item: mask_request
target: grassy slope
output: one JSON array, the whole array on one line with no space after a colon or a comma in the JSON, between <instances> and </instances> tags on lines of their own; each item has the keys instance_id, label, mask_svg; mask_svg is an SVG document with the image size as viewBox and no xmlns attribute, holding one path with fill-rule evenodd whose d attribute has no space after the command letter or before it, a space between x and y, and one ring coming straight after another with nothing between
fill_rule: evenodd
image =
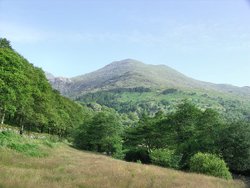
<instances>
[{"instance_id":1,"label":"grassy slope","mask_svg":"<svg viewBox=\"0 0 250 188\"><path fill-rule=\"evenodd\" d=\"M79 151L63 144L54 148L53 151L49 149L50 153L49 156L40 158L29 157L6 148L0 147L0 187L16 187L35 188L44 187L56 188L67 187L100 187L104 188L117 187L170 187L185 187L200 188L205 187L209 188L216 187L223 187L227 188L232 187L244 187L243 183L239 181L228 181L212 177L182 172L159 167L132 163L117 160L101 155L88 152Z\"/></svg>"}]
</instances>

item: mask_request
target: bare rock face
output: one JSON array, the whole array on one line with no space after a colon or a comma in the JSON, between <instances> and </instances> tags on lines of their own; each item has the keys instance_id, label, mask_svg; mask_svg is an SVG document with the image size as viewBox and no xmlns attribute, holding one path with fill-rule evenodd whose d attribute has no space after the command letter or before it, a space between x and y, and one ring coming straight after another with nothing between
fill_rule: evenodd
<instances>
[{"instance_id":1,"label":"bare rock face","mask_svg":"<svg viewBox=\"0 0 250 188\"><path fill-rule=\"evenodd\" d=\"M69 92L70 88L70 86L72 82L70 78L62 77L56 77L52 74L47 72L45 74L48 80L54 89L58 90L61 94L65 95Z\"/></svg>"},{"instance_id":2,"label":"bare rock face","mask_svg":"<svg viewBox=\"0 0 250 188\"><path fill-rule=\"evenodd\" d=\"M57 90L59 91L64 95L69 92L70 88L70 86L72 82L70 78L60 77L56 77L52 83L53 87Z\"/></svg>"}]
</instances>

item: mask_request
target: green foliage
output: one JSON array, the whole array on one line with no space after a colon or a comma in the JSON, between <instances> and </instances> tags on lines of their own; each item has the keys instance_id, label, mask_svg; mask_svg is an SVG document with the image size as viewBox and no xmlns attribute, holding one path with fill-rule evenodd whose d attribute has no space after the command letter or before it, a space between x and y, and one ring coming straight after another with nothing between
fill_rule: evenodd
<instances>
[{"instance_id":1,"label":"green foliage","mask_svg":"<svg viewBox=\"0 0 250 188\"><path fill-rule=\"evenodd\" d=\"M157 113L155 117L149 117L145 115L139 121L137 126L127 128L125 131L124 141L125 147L130 148L132 147L137 148L143 148L149 152L149 154L152 149L159 148L163 148L167 146L168 144L166 140L164 139L166 138L164 134L161 133L164 131L164 127L163 127L158 123L162 120L163 116L164 115L160 112L158 113Z\"/></svg>"},{"instance_id":2,"label":"green foliage","mask_svg":"<svg viewBox=\"0 0 250 188\"><path fill-rule=\"evenodd\" d=\"M159 165L163 165L164 161L160 161L155 162L152 156L152 152L157 151L155 155L164 159L164 149L167 148L171 151L175 151L175 154L181 158L179 165L179 168L188 170L191 157L198 152L209 153L213 153L218 155L222 155L223 159L227 162L231 170L241 172L249 170L250 152L250 127L249 123L243 122L234 123L227 125L218 113L211 109L201 110L189 102L185 101L179 105L176 111L165 115L165 114L161 112L156 114L154 117L144 116L141 118L137 125L126 128L124 136L124 148L127 149L125 159L129 161L133 161L140 160L147 163L152 162ZM151 156L151 160L145 160L150 154ZM166 158L167 163L169 158Z\"/></svg>"},{"instance_id":3,"label":"green foliage","mask_svg":"<svg viewBox=\"0 0 250 188\"><path fill-rule=\"evenodd\" d=\"M124 141L124 147L129 149L134 148L143 148L149 152L150 154L152 150L159 149L169 148L170 150L174 150L181 156L180 167L183 168L187 168L189 160L191 156L198 152L205 152L218 153L220 152L219 145L219 137L223 129L223 123L218 113L210 109L204 111L198 108L192 104L186 101L180 104L175 112L166 115L161 112L157 113L154 117L143 116L140 120L137 126L127 128L125 132Z\"/></svg>"},{"instance_id":4,"label":"green foliage","mask_svg":"<svg viewBox=\"0 0 250 188\"><path fill-rule=\"evenodd\" d=\"M161 166L166 167L177 169L179 169L179 163L181 159L181 156L177 155L174 150L164 149L156 149L151 151L150 156L152 163L153 164Z\"/></svg>"},{"instance_id":5,"label":"green foliage","mask_svg":"<svg viewBox=\"0 0 250 188\"><path fill-rule=\"evenodd\" d=\"M244 122L240 121L242 122L235 122L230 124L226 127L225 128L220 136L220 146L223 157L229 166L231 170L240 172L245 171L249 171L250 169L250 123Z\"/></svg>"},{"instance_id":6,"label":"green foliage","mask_svg":"<svg viewBox=\"0 0 250 188\"><path fill-rule=\"evenodd\" d=\"M31 141L31 139L26 138L22 137L19 135L10 131L5 131L0 133L0 147L2 147L9 148L28 156L37 157L43 157L48 155L48 153L43 150L42 147L43 144L38 142L39 141ZM46 141L46 145L50 145L51 148L54 145L47 140Z\"/></svg>"},{"instance_id":7,"label":"green foliage","mask_svg":"<svg viewBox=\"0 0 250 188\"><path fill-rule=\"evenodd\" d=\"M9 41L5 38L0 38L0 48L7 48L12 49L12 48Z\"/></svg>"},{"instance_id":8,"label":"green foliage","mask_svg":"<svg viewBox=\"0 0 250 188\"><path fill-rule=\"evenodd\" d=\"M115 111L108 109L104 109L104 110L93 115L93 117L89 117L84 123L84 124L79 127L75 134L75 137L74 142L76 146L82 149L93 151L102 152L104 152L109 155L113 155L117 157L121 155L121 150L122 140L121 135L122 131L122 127L119 116L115 112Z\"/></svg>"},{"instance_id":9,"label":"green foliage","mask_svg":"<svg viewBox=\"0 0 250 188\"><path fill-rule=\"evenodd\" d=\"M62 96L56 91L54 91L48 82L43 71L39 68L35 67L11 48L9 42L4 39L0 39L0 107L0 123L4 123L5 121L10 124L23 127L28 130L51 133L52 134L56 134L60 136L68 136L71 130L81 124L86 110L81 105L77 104Z\"/></svg>"},{"instance_id":10,"label":"green foliage","mask_svg":"<svg viewBox=\"0 0 250 188\"><path fill-rule=\"evenodd\" d=\"M166 120L163 120L162 123L165 127L163 134L165 134L169 141L170 147L176 149L177 153L181 154L182 156L181 164L182 168L187 168L189 159L193 155L198 152L204 152L219 153L218 143L220 133L222 132L223 123L219 115L214 111L210 109L203 111L198 108L192 104L188 102L184 102L183 104L179 105L177 111L169 115Z\"/></svg>"},{"instance_id":11,"label":"green foliage","mask_svg":"<svg viewBox=\"0 0 250 188\"><path fill-rule=\"evenodd\" d=\"M200 153L200 152L196 154L190 159L190 170L193 172L201 173L209 175L226 179L232 179L232 177L226 164L224 161L215 155L206 153Z\"/></svg>"}]
</instances>

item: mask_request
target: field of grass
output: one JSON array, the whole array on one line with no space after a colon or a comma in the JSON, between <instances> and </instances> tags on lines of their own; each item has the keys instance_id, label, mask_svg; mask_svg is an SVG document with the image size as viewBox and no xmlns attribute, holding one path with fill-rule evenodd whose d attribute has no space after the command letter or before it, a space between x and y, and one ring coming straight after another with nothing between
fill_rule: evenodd
<instances>
[{"instance_id":1,"label":"field of grass","mask_svg":"<svg viewBox=\"0 0 250 188\"><path fill-rule=\"evenodd\" d=\"M145 165L134 163L129 163L98 154L87 152L77 150L65 144L57 144L56 147L43 146L43 150L47 149L46 153L49 155L34 157L31 156L11 148L0 146L0 187L7 188L24 188L44 187L51 188L100 187L104 188L133 187L146 187L150 188L155 187L164 187L173 188L177 187L208 188L218 187L225 188L231 188L244 187L244 184L240 181L228 181L221 179L195 174L182 172L164 168L149 165Z\"/></svg>"}]
</instances>

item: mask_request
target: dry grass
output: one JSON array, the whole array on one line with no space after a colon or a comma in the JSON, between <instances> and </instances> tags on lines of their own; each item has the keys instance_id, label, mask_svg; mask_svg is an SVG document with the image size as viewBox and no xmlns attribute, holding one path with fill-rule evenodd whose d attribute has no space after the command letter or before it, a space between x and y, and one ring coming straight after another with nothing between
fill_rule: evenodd
<instances>
[{"instance_id":1,"label":"dry grass","mask_svg":"<svg viewBox=\"0 0 250 188\"><path fill-rule=\"evenodd\" d=\"M113 159L102 155L79 151L65 145L54 149L50 156L43 158L37 158L27 157L10 150L0 148L0 187L12 187L16 188L20 187L31 188L37 188L41 187L52 188L94 187L109 188L128 187L126 188L137 187L146 187L150 188L155 187L163 187L172 188L179 187L186 188L190 187L195 188L217 188L222 187L229 188L244 187L243 183L239 181L228 181L212 177L182 172L153 166L130 163Z\"/></svg>"}]
</instances>

